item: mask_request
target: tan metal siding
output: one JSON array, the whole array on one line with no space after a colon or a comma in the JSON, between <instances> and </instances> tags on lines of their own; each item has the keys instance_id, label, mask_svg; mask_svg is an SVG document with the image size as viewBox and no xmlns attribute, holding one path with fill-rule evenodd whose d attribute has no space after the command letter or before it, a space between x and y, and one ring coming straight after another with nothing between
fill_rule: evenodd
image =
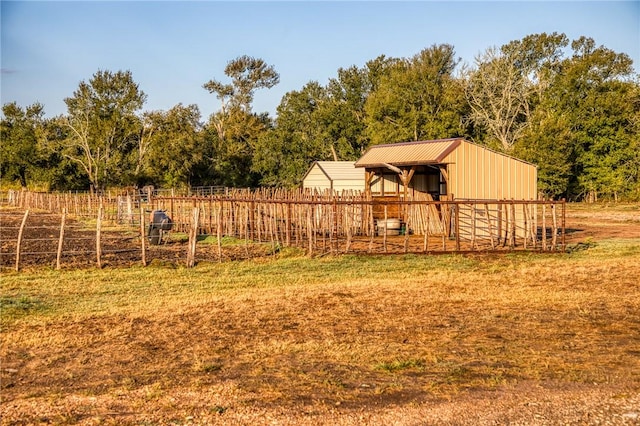
<instances>
[{"instance_id":1,"label":"tan metal siding","mask_svg":"<svg viewBox=\"0 0 640 426\"><path fill-rule=\"evenodd\" d=\"M355 162L345 161L317 161L318 165L332 181L343 180L353 180L357 181L360 180L364 181L364 175L365 171L364 169L355 167Z\"/></svg>"},{"instance_id":2,"label":"tan metal siding","mask_svg":"<svg viewBox=\"0 0 640 426\"><path fill-rule=\"evenodd\" d=\"M450 191L457 199L504 199L527 200L536 199L537 190L536 185L537 170L535 166L477 145L463 141L456 149L444 158L443 162L448 163L449 183Z\"/></svg>"},{"instance_id":3,"label":"tan metal siding","mask_svg":"<svg viewBox=\"0 0 640 426\"><path fill-rule=\"evenodd\" d=\"M333 189L338 192L346 190L353 190L364 191L364 177L361 181L347 180L334 180L333 185Z\"/></svg>"},{"instance_id":4,"label":"tan metal siding","mask_svg":"<svg viewBox=\"0 0 640 426\"><path fill-rule=\"evenodd\" d=\"M317 189L322 190L331 188L331 182L329 179L316 163L314 164L307 174L303 182L303 188L308 189Z\"/></svg>"},{"instance_id":5,"label":"tan metal siding","mask_svg":"<svg viewBox=\"0 0 640 426\"><path fill-rule=\"evenodd\" d=\"M365 171L363 168L356 169L353 162L348 162L318 161L313 164L303 179L303 188L308 189L316 189L320 190L331 189L338 192L345 190L355 190L364 191Z\"/></svg>"}]
</instances>

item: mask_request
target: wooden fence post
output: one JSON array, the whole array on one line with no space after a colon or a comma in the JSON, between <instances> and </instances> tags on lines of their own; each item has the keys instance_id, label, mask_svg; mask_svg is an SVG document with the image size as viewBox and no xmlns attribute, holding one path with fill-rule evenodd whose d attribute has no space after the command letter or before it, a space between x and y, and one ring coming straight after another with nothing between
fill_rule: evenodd
<instances>
[{"instance_id":1,"label":"wooden fence post","mask_svg":"<svg viewBox=\"0 0 640 426\"><path fill-rule=\"evenodd\" d=\"M66 219L66 209L64 209L62 214L60 230L59 237L58 247L56 259L56 269L59 270L61 269L61 259L63 247L64 239L64 231Z\"/></svg>"},{"instance_id":2,"label":"wooden fence post","mask_svg":"<svg viewBox=\"0 0 640 426\"><path fill-rule=\"evenodd\" d=\"M330 232L330 249L337 253L339 250L339 245L338 238L339 240L338 219L337 199L334 195L332 203L332 220L333 218L332 228Z\"/></svg>"},{"instance_id":3,"label":"wooden fence post","mask_svg":"<svg viewBox=\"0 0 640 426\"><path fill-rule=\"evenodd\" d=\"M246 238L255 241L255 235L254 237L255 229L255 202L253 198L252 198L249 205L249 211L247 235Z\"/></svg>"},{"instance_id":4,"label":"wooden fence post","mask_svg":"<svg viewBox=\"0 0 640 426\"><path fill-rule=\"evenodd\" d=\"M368 207L368 217L370 229L369 228L370 236L370 237L368 249L368 253L371 253L373 250L373 244L375 236L376 231L375 228L375 222L373 212L373 200L370 205Z\"/></svg>"},{"instance_id":5,"label":"wooden fence post","mask_svg":"<svg viewBox=\"0 0 640 426\"><path fill-rule=\"evenodd\" d=\"M196 206L193 210L193 215L190 229L189 230L189 238L187 258L187 267L191 268L195 266L195 259L197 236L198 232L199 214L200 209Z\"/></svg>"},{"instance_id":6,"label":"wooden fence post","mask_svg":"<svg viewBox=\"0 0 640 426\"><path fill-rule=\"evenodd\" d=\"M471 223L471 250L474 250L476 247L476 237L477 227L476 220L477 222L476 205L472 203L470 204L471 212L471 219L470 217ZM458 217L459 219L459 215L458 213Z\"/></svg>"},{"instance_id":7,"label":"wooden fence post","mask_svg":"<svg viewBox=\"0 0 640 426\"><path fill-rule=\"evenodd\" d=\"M290 203L286 203L286 232L285 230L286 234L285 236L286 240L286 246L289 247L291 246L291 205Z\"/></svg>"},{"instance_id":8,"label":"wooden fence post","mask_svg":"<svg viewBox=\"0 0 640 426\"><path fill-rule=\"evenodd\" d=\"M29 210L27 209L24 216L19 229L18 237L17 242L16 253L15 270L19 272L20 261L21 245L23 236L23 232L26 224L27 219L29 215Z\"/></svg>"},{"instance_id":9,"label":"wooden fence post","mask_svg":"<svg viewBox=\"0 0 640 426\"><path fill-rule=\"evenodd\" d=\"M510 211L511 219L511 231L510 248L515 248L516 244L516 211L515 204L513 201L510 203L510 207L511 213Z\"/></svg>"},{"instance_id":10,"label":"wooden fence post","mask_svg":"<svg viewBox=\"0 0 640 426\"><path fill-rule=\"evenodd\" d=\"M352 236L353 206L349 204L344 206L345 208L345 224L347 237L346 242L345 252L348 253L350 249L352 241Z\"/></svg>"},{"instance_id":11,"label":"wooden fence post","mask_svg":"<svg viewBox=\"0 0 640 426\"><path fill-rule=\"evenodd\" d=\"M222 260L222 244L221 240L222 236L222 201L219 201L216 205L216 225L217 223L216 230L217 239L218 259L220 263Z\"/></svg>"},{"instance_id":12,"label":"wooden fence post","mask_svg":"<svg viewBox=\"0 0 640 426\"><path fill-rule=\"evenodd\" d=\"M556 204L555 202L551 205L552 213L552 236L551 249L555 251L556 250L557 242L557 217Z\"/></svg>"},{"instance_id":13,"label":"wooden fence post","mask_svg":"<svg viewBox=\"0 0 640 426\"><path fill-rule=\"evenodd\" d=\"M429 240L430 224L430 213L431 207L428 203L423 205L423 207L426 207L425 223L424 228L424 232L423 251L426 252L428 251Z\"/></svg>"},{"instance_id":14,"label":"wooden fence post","mask_svg":"<svg viewBox=\"0 0 640 426\"><path fill-rule=\"evenodd\" d=\"M523 218L524 224L524 249L527 249L529 225L527 210L527 206L524 202L522 205Z\"/></svg>"},{"instance_id":15,"label":"wooden fence post","mask_svg":"<svg viewBox=\"0 0 640 426\"><path fill-rule=\"evenodd\" d=\"M99 269L102 268L101 257L102 253L101 242L101 227L102 223L103 207L101 202L98 211L97 215L96 232L96 254L97 266Z\"/></svg>"},{"instance_id":16,"label":"wooden fence post","mask_svg":"<svg viewBox=\"0 0 640 426\"><path fill-rule=\"evenodd\" d=\"M404 253L408 253L409 243L409 233L410 225L412 225L411 220L413 212L413 208L411 204L410 203L406 205L406 207L407 211L404 234ZM405 186L405 190L406 192L406 188Z\"/></svg>"},{"instance_id":17,"label":"wooden fence post","mask_svg":"<svg viewBox=\"0 0 640 426\"><path fill-rule=\"evenodd\" d=\"M492 220L490 215L490 211L487 203L485 203L484 206L485 214L487 218L488 227L488 231L490 236L491 248L494 249L496 245L495 242L493 230L493 225Z\"/></svg>"},{"instance_id":18,"label":"wooden fence post","mask_svg":"<svg viewBox=\"0 0 640 426\"><path fill-rule=\"evenodd\" d=\"M145 218L144 209L141 203L140 205L139 212L140 218L140 224L141 246L141 261L143 266L147 266L146 257L146 245Z\"/></svg>"},{"instance_id":19,"label":"wooden fence post","mask_svg":"<svg viewBox=\"0 0 640 426\"><path fill-rule=\"evenodd\" d=\"M308 247L308 255L311 257L313 254L313 227L312 220L313 204L308 204L307 207L307 225Z\"/></svg>"},{"instance_id":20,"label":"wooden fence post","mask_svg":"<svg viewBox=\"0 0 640 426\"><path fill-rule=\"evenodd\" d=\"M384 206L384 217L383 238L383 249L386 254L387 251L387 233L388 213L388 207L386 203Z\"/></svg>"},{"instance_id":21,"label":"wooden fence post","mask_svg":"<svg viewBox=\"0 0 640 426\"><path fill-rule=\"evenodd\" d=\"M454 216L455 218L455 237L456 251L460 251L460 216L459 214L460 206L459 202L452 206L455 208Z\"/></svg>"},{"instance_id":22,"label":"wooden fence post","mask_svg":"<svg viewBox=\"0 0 640 426\"><path fill-rule=\"evenodd\" d=\"M547 246L546 225L546 203L545 201L542 205L542 236L541 234L542 240L542 250L545 251L547 250Z\"/></svg>"},{"instance_id":23,"label":"wooden fence post","mask_svg":"<svg viewBox=\"0 0 640 426\"><path fill-rule=\"evenodd\" d=\"M563 198L561 201L562 210L561 215L561 228L562 226L561 233L561 239L562 251L566 251L566 200Z\"/></svg>"}]
</instances>

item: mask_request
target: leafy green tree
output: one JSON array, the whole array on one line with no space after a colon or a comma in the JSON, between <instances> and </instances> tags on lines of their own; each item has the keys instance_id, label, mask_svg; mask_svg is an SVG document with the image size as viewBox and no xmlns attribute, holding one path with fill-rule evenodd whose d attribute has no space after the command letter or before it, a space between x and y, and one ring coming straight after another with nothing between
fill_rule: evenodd
<instances>
[{"instance_id":1,"label":"leafy green tree","mask_svg":"<svg viewBox=\"0 0 640 426\"><path fill-rule=\"evenodd\" d=\"M368 98L378 85L381 77L396 60L389 59L384 56L380 56L374 60L367 62L364 68L353 66L346 69L339 68L337 78L331 78L325 89L326 95L318 105L318 109L314 112L318 119L318 123L324 131L325 137L329 142L334 160L355 160L362 155L370 143L367 131L365 106Z\"/></svg>"},{"instance_id":2,"label":"leafy green tree","mask_svg":"<svg viewBox=\"0 0 640 426\"><path fill-rule=\"evenodd\" d=\"M255 145L260 135L268 130L272 124L267 114L253 114L252 109L253 96L256 90L263 88L271 88L279 82L279 75L272 66L267 65L263 60L250 57L245 55L230 61L223 72L232 79L230 84L225 84L213 79L203 85L206 90L215 95L221 102L221 108L210 117L207 127L208 140L213 147L212 171L218 178L220 183L230 186L251 186L257 183L258 178L252 171L252 163Z\"/></svg>"},{"instance_id":3,"label":"leafy green tree","mask_svg":"<svg viewBox=\"0 0 640 426\"><path fill-rule=\"evenodd\" d=\"M573 88L572 92L564 94L562 98L566 113L572 116L572 131L577 155L575 169L577 184L576 191L590 200L597 200L599 194L617 198L619 194L635 189L638 165L636 152L638 136L638 115L640 111L640 100L638 89L638 79L634 77L631 59L625 54L617 53L602 46L596 47L593 39L582 37L571 44L575 54L567 62L558 88Z\"/></svg>"},{"instance_id":4,"label":"leafy green tree","mask_svg":"<svg viewBox=\"0 0 640 426\"><path fill-rule=\"evenodd\" d=\"M69 128L65 125L65 121L64 117L60 116L45 120L43 130L43 152L46 152L47 160L40 170L42 174L40 179L48 184L49 190L58 190L62 191L73 190L85 190L90 187L90 182L87 175L81 168L78 163L69 159L62 154L62 150L63 142L69 137Z\"/></svg>"},{"instance_id":5,"label":"leafy green tree","mask_svg":"<svg viewBox=\"0 0 640 426\"><path fill-rule=\"evenodd\" d=\"M433 139L464 135L468 132L463 120L467 107L461 83L452 75L458 63L452 45L432 45L409 60L400 60L393 63L381 77L376 89L369 95L365 106L367 130L372 144Z\"/></svg>"},{"instance_id":6,"label":"leafy green tree","mask_svg":"<svg viewBox=\"0 0 640 426\"><path fill-rule=\"evenodd\" d=\"M543 33L526 36L523 40L512 41L499 49L489 48L475 59L475 67L464 71L465 92L471 111L468 117L475 125L486 129L488 137L487 144L504 152L511 153L518 140L526 135L536 103L538 103L557 72L563 49L568 43L565 35L554 33L550 35Z\"/></svg>"},{"instance_id":7,"label":"leafy green tree","mask_svg":"<svg viewBox=\"0 0 640 426\"><path fill-rule=\"evenodd\" d=\"M326 90L316 82L310 82L305 85L301 91L293 91L286 94L277 109L276 127L265 133L259 138L254 157L253 170L262 176L261 183L268 186L281 186L292 187L298 184L311 163L315 160L329 160L333 158L332 151L332 141L327 141L317 115L318 105L326 101L327 95Z\"/></svg>"},{"instance_id":8,"label":"leafy green tree","mask_svg":"<svg viewBox=\"0 0 640 426\"><path fill-rule=\"evenodd\" d=\"M41 104L35 103L25 108L18 106L16 102L3 104L2 110L3 116L0 126L1 143L0 148L0 173L4 180L17 180L22 187L26 188L31 180L39 174L39 170L47 159L42 147L42 143L44 119L43 120L44 109Z\"/></svg>"},{"instance_id":9,"label":"leafy green tree","mask_svg":"<svg viewBox=\"0 0 640 426\"><path fill-rule=\"evenodd\" d=\"M631 194L638 186L638 168L637 142L639 131L640 102L637 77L634 77L631 60L626 55L617 53L603 47L596 47L592 39L584 37L572 42L573 56L561 57L555 49L547 62L545 79L541 87L536 88L537 93L534 112L530 115L529 126L522 139L517 143L515 152L538 165L540 190L548 196L595 200L599 194L616 199L619 194ZM555 46L565 46L564 40Z\"/></svg>"},{"instance_id":10,"label":"leafy green tree","mask_svg":"<svg viewBox=\"0 0 640 426\"><path fill-rule=\"evenodd\" d=\"M166 187L181 187L190 186L195 167L204 159L202 136L200 129L200 111L196 105L185 106L179 104L167 111L156 111L143 113L144 126L137 153L138 166L137 182L139 186L150 182Z\"/></svg>"},{"instance_id":11,"label":"leafy green tree","mask_svg":"<svg viewBox=\"0 0 640 426\"><path fill-rule=\"evenodd\" d=\"M301 90L287 93L280 104L275 128L259 139L254 158L254 171L262 175L261 183L265 185L297 186L311 163L317 160L356 160L370 144L366 129L366 119L365 105L369 96L378 85L383 75L396 60L380 56L375 59L367 62L362 69L355 66L339 69L336 77L329 80L327 86L322 86L317 82L309 82Z\"/></svg>"},{"instance_id":12,"label":"leafy green tree","mask_svg":"<svg viewBox=\"0 0 640 426\"><path fill-rule=\"evenodd\" d=\"M543 105L535 111L531 121L531 125L525 135L514 148L513 154L518 157L529 161L538 166L538 191L548 199L556 199L566 195L573 177L573 166L575 162L575 156L570 125L567 117L554 113Z\"/></svg>"},{"instance_id":13,"label":"leafy green tree","mask_svg":"<svg viewBox=\"0 0 640 426\"><path fill-rule=\"evenodd\" d=\"M68 136L61 144L61 154L70 160L77 163L88 177L92 190L102 190L109 184L125 184L128 171L135 167L129 161L131 151L135 149L138 142L139 128L136 112L141 109L146 99L145 95L134 81L130 71L119 71L115 73L100 70L88 82L82 81L73 96L65 99L69 115L63 118L64 125L68 130Z\"/></svg>"}]
</instances>

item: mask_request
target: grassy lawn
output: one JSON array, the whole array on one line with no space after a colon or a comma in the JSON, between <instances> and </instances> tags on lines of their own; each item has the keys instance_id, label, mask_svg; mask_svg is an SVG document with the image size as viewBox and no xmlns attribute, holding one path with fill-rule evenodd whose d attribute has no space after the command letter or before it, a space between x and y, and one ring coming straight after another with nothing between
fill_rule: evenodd
<instances>
[{"instance_id":1,"label":"grassy lawn","mask_svg":"<svg viewBox=\"0 0 640 426\"><path fill-rule=\"evenodd\" d=\"M567 254L514 253L501 255L383 256L348 256L312 258L294 255L238 262L202 263L191 269L169 264L121 269L58 271L44 269L3 273L0 282L2 385L1 423L77 423L93 421L112 424L168 423L190 417L198 425L250 407L307 410L331 407L343 410L375 409L453 399L466 394L506 388L525 382L563 386L582 384L619 387L637 393L640 385L640 238L610 238L573 245Z\"/></svg>"}]
</instances>

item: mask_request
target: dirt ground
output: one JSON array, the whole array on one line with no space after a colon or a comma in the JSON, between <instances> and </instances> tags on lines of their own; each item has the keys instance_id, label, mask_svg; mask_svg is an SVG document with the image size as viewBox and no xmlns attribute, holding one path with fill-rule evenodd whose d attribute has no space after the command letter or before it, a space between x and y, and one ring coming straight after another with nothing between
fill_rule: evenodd
<instances>
[{"instance_id":1,"label":"dirt ground","mask_svg":"<svg viewBox=\"0 0 640 426\"><path fill-rule=\"evenodd\" d=\"M224 306L214 306L210 312L184 310L156 318L113 316L71 320L66 324L23 325L25 333L41 336L43 345L33 344L33 350L6 353L1 362L0 425L68 424L91 425L219 425L539 425L640 425L640 392L635 381L616 380L606 384L583 382L514 380L494 389L469 389L458 394L432 394L411 386L412 374L399 378L390 376L384 384L371 385L367 380L368 371L351 371L344 365L295 364L289 359L280 360L304 382L304 376L324 384L315 396L305 389L279 397L276 388L267 397L259 392L269 387L269 380L281 380L275 368L263 367L259 372L249 363L238 362L237 368L221 368L222 362L219 358L194 359L194 355L177 349L187 347L220 347L227 356L260 343L260 336L246 337L251 333L272 330L302 341L310 331L284 317L278 324L261 324L259 314L249 310L234 314ZM611 210L604 207L595 212L579 206L567 212L567 244L574 246L608 238L640 238L640 206ZM59 218L44 215L41 229L33 228L25 237L24 252L45 254L25 255L23 261L26 268L52 264L51 246L42 233L58 234ZM108 266L126 266L140 261L138 242L132 235L118 231L113 243L106 237L104 263ZM64 267L94 266L95 261L81 252L95 251L95 231L78 225L69 232L78 241ZM2 267L12 267L15 259L12 234L4 232L22 219L20 214L2 216ZM183 263L185 243L150 248L150 256ZM248 248L240 246L226 253L229 259L246 255ZM61 344L48 342L50 335L82 336L79 340L70 337ZM640 347L629 344L628 357L636 356L640 368ZM315 299L326 310L339 301ZM339 377L359 377L357 384L339 382ZM342 330L338 321L329 328L339 337ZM216 246L201 248L214 258ZM255 255L269 255L263 248L255 248ZM355 314L345 309L336 316ZM384 392L395 389L409 389L405 392ZM349 295L341 294L335 297L347 300ZM135 374L138 366L145 375ZM320 305L309 303L308 310ZM158 363L154 369L149 367L150 362ZM343 393L343 397L326 398ZM434 329L435 323L424 327ZM30 373L23 372L28 364Z\"/></svg>"},{"instance_id":2,"label":"dirt ground","mask_svg":"<svg viewBox=\"0 0 640 426\"><path fill-rule=\"evenodd\" d=\"M60 230L61 216L56 214L31 212L23 232L20 261L20 268L56 267ZM101 232L101 267L127 267L142 262L141 244L138 231L124 226L106 226ZM74 219L67 219L65 223L64 239L61 260L61 268L67 269L97 266L97 253L95 224L86 224ZM0 268L15 268L18 234L24 212L14 209L0 211ZM153 262L182 264L186 261L187 243L186 239L172 240L165 238L161 245L145 244L147 264ZM226 261L266 256L269 252L269 246L262 244L239 244L234 246L225 246L221 254L221 260ZM197 259L220 260L216 244L198 244Z\"/></svg>"}]
</instances>

